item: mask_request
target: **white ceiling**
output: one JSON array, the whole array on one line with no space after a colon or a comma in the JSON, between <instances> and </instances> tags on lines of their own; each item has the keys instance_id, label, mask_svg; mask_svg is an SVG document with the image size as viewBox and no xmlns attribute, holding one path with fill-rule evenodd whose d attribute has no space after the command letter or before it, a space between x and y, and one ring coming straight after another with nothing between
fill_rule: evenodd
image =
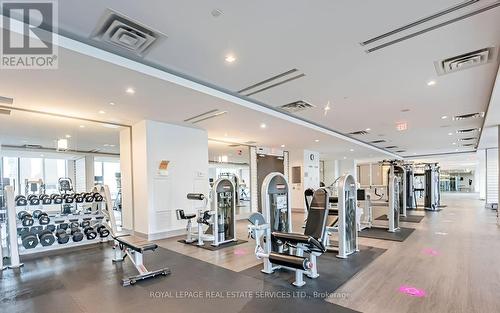
<instances>
[{"instance_id":1,"label":"white ceiling","mask_svg":"<svg viewBox=\"0 0 500 313\"><path fill-rule=\"evenodd\" d=\"M98 59L59 47L59 66L58 70L8 71L0 71L0 95L14 98L14 106L29 109L109 122L120 123L130 125L144 119L149 119L207 129L209 138L225 141L241 143L254 140L260 146L279 147L283 144L289 149L311 149L328 155L332 158L340 158L344 156L355 159L370 155L374 157L387 158L384 154L297 124L217 98ZM193 125L182 121L188 118L212 109L229 112L227 114ZM23 127L15 126L9 127L11 136L29 137L22 133ZM131 86L137 91L134 95L125 94L125 89ZM25 127L35 136L39 129ZM56 133L47 135L50 141L55 137ZM265 129L260 128L261 123L267 124ZM63 132L58 130L57 135ZM17 135L12 132L21 133Z\"/></svg>"},{"instance_id":2,"label":"white ceiling","mask_svg":"<svg viewBox=\"0 0 500 313\"><path fill-rule=\"evenodd\" d=\"M442 120L440 116L445 116L485 111L498 67L497 62L443 76L437 76L434 66L435 61L483 48L500 45L500 8L496 8L370 54L365 53L359 42L459 3L459 0L423 0L339 1L317 0L312 7L307 1L287 0L241 2L237 1L191 1L153 0L146 2L127 0L88 1L67 0L59 2L60 31L87 42L93 42L89 37L106 9L110 8L166 34L168 38L154 47L146 57L145 61L186 74L230 90L235 91L293 68L305 73L305 77L254 96L254 98L271 106L277 106L297 100L306 100L318 108L298 114L321 125L347 133L371 127L371 134L360 138L366 141L384 139L389 141L381 146L396 145L405 151L406 155L453 152L456 135L447 136L462 127L480 127L483 120L463 121ZM491 0L481 0L475 5L420 26L416 30L447 20L479 7L495 2ZM409 129L404 132L395 131L396 122L408 122ZM225 64L224 58L230 52L238 58L232 65ZM323 107L328 101L332 102L332 109L326 117L323 113ZM211 14L212 9L219 9L224 13L216 19ZM147 103L154 103L158 90L154 90ZM437 85L430 87L426 84L430 80L436 80ZM118 87L112 81L102 87ZM204 99L210 108L211 99ZM411 109L404 114L402 109Z\"/></svg>"},{"instance_id":3,"label":"white ceiling","mask_svg":"<svg viewBox=\"0 0 500 313\"><path fill-rule=\"evenodd\" d=\"M442 170L453 171L465 171L463 170L471 171L475 171L478 160L475 152L471 153L463 153L457 154L436 156L424 158L419 158L411 159L412 162L419 163L439 163L439 165Z\"/></svg>"}]
</instances>

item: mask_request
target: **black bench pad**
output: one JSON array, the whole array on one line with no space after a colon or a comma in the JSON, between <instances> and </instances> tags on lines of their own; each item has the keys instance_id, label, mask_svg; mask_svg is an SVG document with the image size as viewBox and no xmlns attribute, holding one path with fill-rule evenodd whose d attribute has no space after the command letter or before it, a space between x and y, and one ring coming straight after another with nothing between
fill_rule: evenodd
<instances>
[{"instance_id":1,"label":"black bench pad","mask_svg":"<svg viewBox=\"0 0 500 313\"><path fill-rule=\"evenodd\" d=\"M126 235L122 236L118 236L114 237L115 240L127 247L138 252L143 253L144 251L148 251L157 249L159 247L155 244L150 242L143 238L135 236L129 235Z\"/></svg>"}]
</instances>

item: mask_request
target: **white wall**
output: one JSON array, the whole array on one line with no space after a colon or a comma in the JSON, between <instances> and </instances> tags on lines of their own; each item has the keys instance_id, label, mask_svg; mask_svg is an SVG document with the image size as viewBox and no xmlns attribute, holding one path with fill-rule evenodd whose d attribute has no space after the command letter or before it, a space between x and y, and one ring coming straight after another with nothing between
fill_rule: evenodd
<instances>
[{"instance_id":1,"label":"white wall","mask_svg":"<svg viewBox=\"0 0 500 313\"><path fill-rule=\"evenodd\" d=\"M292 209L305 210L304 190L308 188L319 189L320 177L320 159L319 152L307 150L294 150L289 152L289 166L290 172L293 175L291 168L298 166L301 166L301 184L292 184L292 195L291 193Z\"/></svg>"},{"instance_id":2,"label":"white wall","mask_svg":"<svg viewBox=\"0 0 500 313\"><path fill-rule=\"evenodd\" d=\"M122 228L129 230L134 230L133 204L133 197L132 174L132 169L131 132L129 128L126 128L120 131L120 165L121 177L122 199Z\"/></svg>"},{"instance_id":3,"label":"white wall","mask_svg":"<svg viewBox=\"0 0 500 313\"><path fill-rule=\"evenodd\" d=\"M183 233L185 228L185 221L177 221L175 210L182 207L187 213L195 212L195 208L201 203L186 199L187 193L194 192L208 194L208 139L206 131L152 121L143 121L133 126L132 143L133 141L134 205L135 231L146 234L150 240L158 239ZM167 176L161 175L158 170L159 165L162 160L170 161Z\"/></svg>"}]
</instances>

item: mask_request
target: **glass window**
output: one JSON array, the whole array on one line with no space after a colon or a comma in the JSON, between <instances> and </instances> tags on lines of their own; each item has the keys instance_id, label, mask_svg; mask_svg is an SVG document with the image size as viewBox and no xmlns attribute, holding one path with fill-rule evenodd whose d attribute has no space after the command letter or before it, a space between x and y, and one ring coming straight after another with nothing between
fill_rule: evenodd
<instances>
[{"instance_id":1,"label":"glass window","mask_svg":"<svg viewBox=\"0 0 500 313\"><path fill-rule=\"evenodd\" d=\"M32 181L36 180L43 179L43 158L20 158L20 179L21 189L20 194L26 194L25 185L26 187L26 181Z\"/></svg>"},{"instance_id":2,"label":"glass window","mask_svg":"<svg viewBox=\"0 0 500 313\"><path fill-rule=\"evenodd\" d=\"M120 163L118 162L103 162L103 180L104 184L109 186L110 191L112 199L116 199L116 196L118 192L117 180L117 176L120 172Z\"/></svg>"},{"instance_id":3,"label":"glass window","mask_svg":"<svg viewBox=\"0 0 500 313\"><path fill-rule=\"evenodd\" d=\"M44 159L45 171L45 179L44 181L47 194L58 193L58 182L59 178L67 176L66 161L61 159Z\"/></svg>"},{"instance_id":4,"label":"glass window","mask_svg":"<svg viewBox=\"0 0 500 313\"><path fill-rule=\"evenodd\" d=\"M19 190L18 183L18 158L10 157L4 157L3 160L3 174L4 184L14 186L16 193L19 193L18 188Z\"/></svg>"}]
</instances>

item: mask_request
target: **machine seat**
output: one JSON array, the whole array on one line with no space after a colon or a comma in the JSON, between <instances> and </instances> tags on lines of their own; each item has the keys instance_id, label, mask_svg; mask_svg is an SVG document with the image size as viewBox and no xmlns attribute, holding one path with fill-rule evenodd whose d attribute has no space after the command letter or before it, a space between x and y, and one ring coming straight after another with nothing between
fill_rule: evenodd
<instances>
[{"instance_id":1,"label":"machine seat","mask_svg":"<svg viewBox=\"0 0 500 313\"><path fill-rule=\"evenodd\" d=\"M272 236L276 239L282 242L292 244L292 245L299 244L305 244L311 247L315 250L323 252L326 252L326 250L322 243L317 240L313 237L302 234L296 233L276 232L272 232Z\"/></svg>"},{"instance_id":2,"label":"machine seat","mask_svg":"<svg viewBox=\"0 0 500 313\"><path fill-rule=\"evenodd\" d=\"M113 237L118 243L124 246L137 252L142 253L145 251L152 251L157 249L159 247L155 244L150 242L145 239L136 236L128 235L121 235Z\"/></svg>"}]
</instances>

